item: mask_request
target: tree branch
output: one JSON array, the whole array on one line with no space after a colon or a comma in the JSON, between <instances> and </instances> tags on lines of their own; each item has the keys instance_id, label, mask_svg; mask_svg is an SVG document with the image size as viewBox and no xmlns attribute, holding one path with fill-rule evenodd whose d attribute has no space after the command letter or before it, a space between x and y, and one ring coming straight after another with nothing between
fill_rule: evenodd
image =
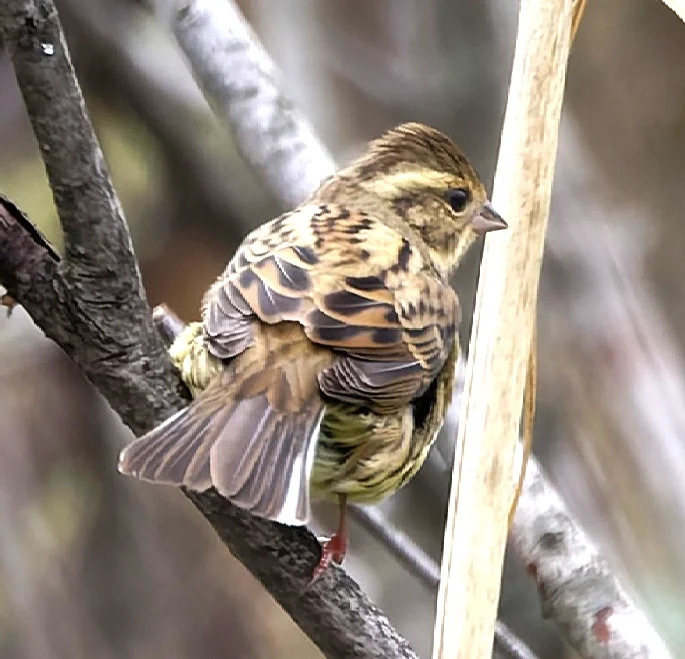
<instances>
[{"instance_id":1,"label":"tree branch","mask_svg":"<svg viewBox=\"0 0 685 659\"><path fill-rule=\"evenodd\" d=\"M126 224L90 123L52 0L7 0L0 4L0 28L4 46L9 52L46 168L68 247L61 262L15 206L3 199L0 205L0 275L10 295L23 305L45 333L63 348L107 398L112 407L137 435L148 430L185 405L182 386L172 371L162 343L153 326ZM416 656L387 620L341 569L331 569L310 588L305 587L320 553L319 543L310 532L255 519L210 491L204 494L186 493L228 546L328 657L412 657Z\"/></svg>"},{"instance_id":2,"label":"tree branch","mask_svg":"<svg viewBox=\"0 0 685 659\"><path fill-rule=\"evenodd\" d=\"M511 541L516 552L522 559L530 576L536 580L544 614L557 622L573 647L585 658L632 659L638 657L646 659L667 659L671 655L646 618L634 605L617 579L589 541L582 530L566 509L560 497L546 479L535 461L530 460L511 534Z\"/></svg>"},{"instance_id":3,"label":"tree branch","mask_svg":"<svg viewBox=\"0 0 685 659\"><path fill-rule=\"evenodd\" d=\"M397 528L384 517L376 508L358 506L350 506L351 516L375 538L385 546L405 567L407 571L415 575L428 587L438 588L440 580L440 566L402 530ZM508 659L536 659L536 655L527 646L504 622L497 620L495 624L495 656L502 655Z\"/></svg>"},{"instance_id":4,"label":"tree branch","mask_svg":"<svg viewBox=\"0 0 685 659\"><path fill-rule=\"evenodd\" d=\"M328 152L318 139L309 123L294 107L291 101L281 92L276 69L239 10L232 1L201 0L182 0L173 21L173 30L179 45L188 59L195 76L210 102L232 130L241 154L263 177L267 188L288 208L300 204L326 178L335 172L335 165Z\"/></svg>"},{"instance_id":5,"label":"tree branch","mask_svg":"<svg viewBox=\"0 0 685 659\"><path fill-rule=\"evenodd\" d=\"M98 388L115 392L116 399L112 404L122 416L130 418L134 432L150 427L171 411L176 380L153 327L123 215L90 123L52 2L26 1L3 2L0 6L0 26L5 49L9 52L46 169L65 234L65 260L39 273L44 288L38 287L19 263L14 262L17 284L30 285L16 295L7 287L16 299L32 310L34 321L74 359Z\"/></svg>"}]
</instances>

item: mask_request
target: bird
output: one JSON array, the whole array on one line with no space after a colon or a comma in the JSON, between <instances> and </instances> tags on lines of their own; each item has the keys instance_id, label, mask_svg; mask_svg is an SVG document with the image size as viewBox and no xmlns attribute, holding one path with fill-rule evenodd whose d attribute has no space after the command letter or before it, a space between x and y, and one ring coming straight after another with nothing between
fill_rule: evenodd
<instances>
[{"instance_id":1,"label":"bird","mask_svg":"<svg viewBox=\"0 0 685 659\"><path fill-rule=\"evenodd\" d=\"M194 399L188 406L124 448L119 458L119 471L142 480L178 486L199 492L212 488L235 505L259 517L290 525L308 525L311 498L337 499L339 506L338 530L322 544L321 556L311 575L316 580L332 561L341 565L348 549L346 503L372 504L390 495L409 481L422 465L441 427L452 395L459 344L460 303L448 280L479 235L508 227L489 201L484 184L462 150L444 133L420 123L405 123L374 139L358 158L325 180L307 201L250 232L202 299L201 321L189 323L168 351Z\"/></svg>"}]
</instances>

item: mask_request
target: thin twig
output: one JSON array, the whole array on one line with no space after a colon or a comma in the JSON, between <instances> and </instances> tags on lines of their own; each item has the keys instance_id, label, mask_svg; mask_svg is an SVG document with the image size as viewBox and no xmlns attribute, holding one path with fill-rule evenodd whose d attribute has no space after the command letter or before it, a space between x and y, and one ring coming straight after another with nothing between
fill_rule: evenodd
<instances>
[{"instance_id":1,"label":"thin twig","mask_svg":"<svg viewBox=\"0 0 685 659\"><path fill-rule=\"evenodd\" d=\"M184 208L193 209L195 218L201 216L205 226L225 233L228 225L237 239L252 229L252 222L245 221L248 214L238 191L242 191L239 176L226 177L226 155L206 148L206 136L198 137L198 128L205 127L204 117L199 120L195 106L203 101L199 91L180 93L178 87L169 88L159 74L159 69L167 71L171 63L160 57L156 46L134 49L131 35L142 18L151 19L132 4L128 6L117 2L93 2L89 0L61 0L60 14L64 23L75 31L77 39L83 42L80 49L88 58L91 50L97 49L98 74L105 78L108 98L124 97L133 111L158 142L172 184L179 182L174 191ZM222 138L224 127L211 126L212 139Z\"/></svg>"},{"instance_id":2,"label":"thin twig","mask_svg":"<svg viewBox=\"0 0 685 659\"><path fill-rule=\"evenodd\" d=\"M415 575L427 586L431 588L438 588L440 579L440 566L404 532L389 522L386 517L373 507L350 506L351 516L399 560L409 572ZM495 649L509 659L536 659L536 655L527 646L503 621L497 620L495 624Z\"/></svg>"},{"instance_id":3,"label":"thin twig","mask_svg":"<svg viewBox=\"0 0 685 659\"><path fill-rule=\"evenodd\" d=\"M476 303L463 406L461 414L446 531L433 653L436 659L462 655L478 659L490 656L500 584L508 517L514 492L512 477L540 271L549 206L566 67L571 40L572 0L521 0L513 70L494 185L493 203L510 223L510 230L486 240Z\"/></svg>"},{"instance_id":4,"label":"thin twig","mask_svg":"<svg viewBox=\"0 0 685 659\"><path fill-rule=\"evenodd\" d=\"M59 262L13 204L0 203L0 276L10 295L25 307L36 323L71 356L135 433L145 432L185 405L180 381L173 373L162 343L154 328L131 245L129 234L88 117L52 0L6 0L0 4L0 28L4 47L9 52L48 174L65 236L65 259ZM388 621L341 569L331 569L309 589L307 585L321 548L310 532L255 519L211 491L202 494L186 493L239 560L253 573L327 657L415 657L413 652Z\"/></svg>"},{"instance_id":5,"label":"thin twig","mask_svg":"<svg viewBox=\"0 0 685 659\"><path fill-rule=\"evenodd\" d=\"M398 558L408 571L430 587L437 587L439 583L440 572L439 565L403 531L393 526L378 509L371 507L363 507L354 505L349 507L351 516L375 538L385 546L392 554Z\"/></svg>"}]
</instances>

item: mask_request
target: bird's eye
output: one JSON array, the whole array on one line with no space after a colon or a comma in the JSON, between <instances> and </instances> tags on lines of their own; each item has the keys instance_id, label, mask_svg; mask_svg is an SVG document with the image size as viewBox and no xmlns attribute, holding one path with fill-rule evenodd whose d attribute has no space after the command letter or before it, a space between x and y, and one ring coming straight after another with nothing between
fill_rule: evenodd
<instances>
[{"instance_id":1,"label":"bird's eye","mask_svg":"<svg viewBox=\"0 0 685 659\"><path fill-rule=\"evenodd\" d=\"M447 199L453 211L457 213L463 212L470 198L470 195L468 190L464 188L456 188L448 190Z\"/></svg>"}]
</instances>

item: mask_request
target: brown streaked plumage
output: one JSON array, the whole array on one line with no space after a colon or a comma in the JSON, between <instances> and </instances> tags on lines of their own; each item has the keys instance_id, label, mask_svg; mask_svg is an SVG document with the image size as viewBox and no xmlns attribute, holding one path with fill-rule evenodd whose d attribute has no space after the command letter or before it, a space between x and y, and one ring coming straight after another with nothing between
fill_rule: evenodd
<instances>
[{"instance_id":1,"label":"brown streaked plumage","mask_svg":"<svg viewBox=\"0 0 685 659\"><path fill-rule=\"evenodd\" d=\"M344 506L345 501L374 502L401 487L420 467L442 423L452 392L454 367L458 353L459 302L447 279L478 234L507 226L489 205L483 184L459 148L442 133L419 124L407 124L390 131L372 144L364 155L323 184L306 203L251 232L202 301L202 323L194 323L176 340L170 355L196 398L190 406L123 450L119 470L146 480L185 486L200 491L212 486L235 504L261 516L290 524L305 524L309 518L309 494L337 496L341 502L341 526L325 550L317 574L332 558L341 562L346 548Z\"/></svg>"}]
</instances>

